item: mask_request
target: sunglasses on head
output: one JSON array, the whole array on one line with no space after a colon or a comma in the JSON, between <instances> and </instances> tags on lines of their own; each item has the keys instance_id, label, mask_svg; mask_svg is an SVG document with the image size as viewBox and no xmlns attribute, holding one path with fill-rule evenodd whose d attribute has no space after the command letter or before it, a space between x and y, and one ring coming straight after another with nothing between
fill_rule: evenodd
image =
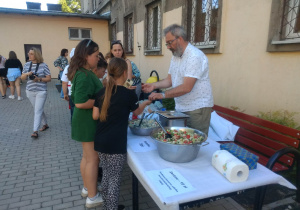
<instances>
[{"instance_id":1,"label":"sunglasses on head","mask_svg":"<svg viewBox=\"0 0 300 210\"><path fill-rule=\"evenodd\" d=\"M92 40L90 39L87 44L86 47L87 48L90 44Z\"/></svg>"},{"instance_id":2,"label":"sunglasses on head","mask_svg":"<svg viewBox=\"0 0 300 210\"><path fill-rule=\"evenodd\" d=\"M115 40L111 42L111 45L117 44L121 44L121 40Z\"/></svg>"}]
</instances>

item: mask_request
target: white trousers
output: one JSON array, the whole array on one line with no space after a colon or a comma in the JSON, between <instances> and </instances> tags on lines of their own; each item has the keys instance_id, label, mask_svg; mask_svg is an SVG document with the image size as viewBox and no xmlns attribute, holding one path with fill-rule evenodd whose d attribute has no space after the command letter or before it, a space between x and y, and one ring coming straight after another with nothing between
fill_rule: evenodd
<instances>
[{"instance_id":1,"label":"white trousers","mask_svg":"<svg viewBox=\"0 0 300 210\"><path fill-rule=\"evenodd\" d=\"M41 124L43 125L47 124L47 121L46 116L44 112L44 106L47 96L47 91L39 91L33 92L35 91L30 91L26 90L26 94L32 105L34 109L34 122L33 131L38 131L39 128Z\"/></svg>"}]
</instances>

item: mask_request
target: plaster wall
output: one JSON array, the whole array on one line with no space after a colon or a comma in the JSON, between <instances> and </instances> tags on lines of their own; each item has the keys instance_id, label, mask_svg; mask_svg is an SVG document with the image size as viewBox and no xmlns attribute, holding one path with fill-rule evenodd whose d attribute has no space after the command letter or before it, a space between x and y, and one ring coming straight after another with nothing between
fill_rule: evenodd
<instances>
[{"instance_id":1,"label":"plaster wall","mask_svg":"<svg viewBox=\"0 0 300 210\"><path fill-rule=\"evenodd\" d=\"M300 84L298 80L300 77L300 52L281 52L271 53L266 51L268 39L271 8L272 1L266 1L254 0L250 1L228 0L223 0L220 49L220 53L216 54L206 54L209 60L210 70L210 75L213 91L215 104L228 107L233 106L238 107L246 113L253 115L257 115L259 111L267 112L282 109L292 112L300 112L299 108L300 96ZM153 69L157 70L161 79L167 76L170 61L172 54L164 45L165 41L163 37L162 44L162 56L144 56L144 31L145 33L144 20L134 24L134 56L127 56L136 63L141 71L142 75L142 82L145 82ZM182 24L182 6L163 13L163 28L174 23ZM118 32L118 39L123 40L123 32ZM295 118L300 125L300 113Z\"/></svg>"},{"instance_id":2,"label":"plaster wall","mask_svg":"<svg viewBox=\"0 0 300 210\"><path fill-rule=\"evenodd\" d=\"M68 27L83 28L88 28L92 29L92 38L99 46L101 52L107 52L109 49L109 42L108 21L104 20L85 19L81 18L59 17L40 16L28 15L6 14L0 14L0 28L4 29L1 34L0 45L0 54L7 58L10 50L15 51L19 59L24 66L26 57L24 49L24 44L39 44L41 45L44 61L49 67L53 78L57 78L58 70L53 64L54 61L60 54L61 49L66 48L70 51L81 41L79 40L69 40Z\"/></svg>"}]
</instances>

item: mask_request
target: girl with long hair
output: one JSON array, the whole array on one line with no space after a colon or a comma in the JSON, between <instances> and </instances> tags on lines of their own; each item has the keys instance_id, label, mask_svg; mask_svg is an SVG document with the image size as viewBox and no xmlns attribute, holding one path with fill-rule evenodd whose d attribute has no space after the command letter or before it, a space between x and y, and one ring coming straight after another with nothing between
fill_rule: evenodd
<instances>
[{"instance_id":1,"label":"girl with long hair","mask_svg":"<svg viewBox=\"0 0 300 210\"><path fill-rule=\"evenodd\" d=\"M17 93L19 102L20 101L24 99L21 96L21 89L20 85L21 79L21 75L23 68L22 64L19 59L18 59L16 54L14 51L10 51L9 54L9 58L6 62L5 64L5 68L7 72L7 77L9 81L11 94L9 97L11 99L15 99L15 88Z\"/></svg>"},{"instance_id":2,"label":"girl with long hair","mask_svg":"<svg viewBox=\"0 0 300 210\"><path fill-rule=\"evenodd\" d=\"M71 134L72 139L81 142L83 150L82 161L81 159L80 168L81 174L83 181L83 188L81 192L81 196L86 197L86 207L89 208L101 205L103 201L99 192L97 192L97 178L99 159L97 152L94 149L94 137L97 125L97 121L93 120L92 111L96 93L100 91L102 85L100 81L92 71L92 69L96 68L99 60L99 47L95 42L89 39L84 39L76 47L74 55L71 60L67 75L72 84L71 99L75 105L72 119Z\"/></svg>"},{"instance_id":3,"label":"girl with long hair","mask_svg":"<svg viewBox=\"0 0 300 210\"><path fill-rule=\"evenodd\" d=\"M118 208L119 188L120 190L121 174L126 161L127 145L127 139L128 119L131 111L136 115L142 113L145 107L151 103L151 101L145 101L139 105L137 96L134 92L123 86L124 83L127 79L128 75L127 73L128 69L126 61L121 58L113 57L109 63L108 68L108 80L105 88L104 88L96 95L95 102L93 109L93 119L98 121L95 137L95 150L99 152L99 157L101 160L103 171L103 176L101 184L102 194L104 201L104 210L117 210Z\"/></svg>"}]
</instances>

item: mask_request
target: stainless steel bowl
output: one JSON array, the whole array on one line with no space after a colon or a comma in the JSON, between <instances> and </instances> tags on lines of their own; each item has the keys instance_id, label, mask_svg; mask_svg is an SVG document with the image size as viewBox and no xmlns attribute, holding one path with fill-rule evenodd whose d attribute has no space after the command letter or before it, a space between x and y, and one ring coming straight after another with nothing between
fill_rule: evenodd
<instances>
[{"instance_id":1,"label":"stainless steel bowl","mask_svg":"<svg viewBox=\"0 0 300 210\"><path fill-rule=\"evenodd\" d=\"M174 144L163 142L157 139L158 131L159 133L162 129L160 128L153 130L150 135L157 143L157 149L160 157L164 159L165 160L176 163L182 163L189 162L195 159L196 159L197 156L201 146L205 146L209 143L202 143L207 140L207 135L200 131L195 129L184 127L164 127L167 131L167 129L174 130L174 129L179 130L196 133L196 134L201 135L204 137L204 141L198 144L194 144L182 145Z\"/></svg>"},{"instance_id":2,"label":"stainless steel bowl","mask_svg":"<svg viewBox=\"0 0 300 210\"><path fill-rule=\"evenodd\" d=\"M133 126L130 125L131 124L130 122L139 121L141 120L137 119L135 120L133 120L129 122L129 123L129 127L132 133L139 136L149 136L152 131L157 128L158 128L158 124L157 127L147 128L145 128ZM146 121L149 119L144 119L143 122L143 124L145 120Z\"/></svg>"}]
</instances>

